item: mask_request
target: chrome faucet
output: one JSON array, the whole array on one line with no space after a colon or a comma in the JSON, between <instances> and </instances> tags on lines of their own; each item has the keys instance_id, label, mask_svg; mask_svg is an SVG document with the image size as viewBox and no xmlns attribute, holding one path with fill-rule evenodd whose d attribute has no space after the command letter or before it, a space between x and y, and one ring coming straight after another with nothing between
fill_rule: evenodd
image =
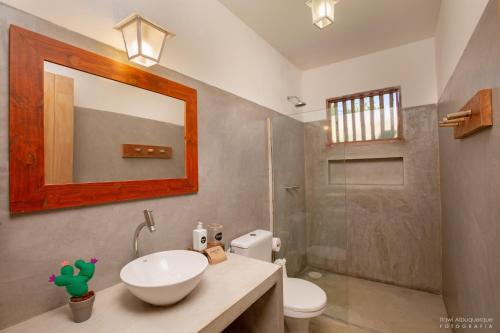
<instances>
[{"instance_id":1,"label":"chrome faucet","mask_svg":"<svg viewBox=\"0 0 500 333\"><path fill-rule=\"evenodd\" d=\"M140 224L136 229L134 235L133 246L134 254L134 258L138 258L139 256L138 244L138 240L140 233L143 228L147 226L150 232L154 232L156 230L155 227L155 222L151 210L144 210L143 213L144 213L145 221Z\"/></svg>"}]
</instances>

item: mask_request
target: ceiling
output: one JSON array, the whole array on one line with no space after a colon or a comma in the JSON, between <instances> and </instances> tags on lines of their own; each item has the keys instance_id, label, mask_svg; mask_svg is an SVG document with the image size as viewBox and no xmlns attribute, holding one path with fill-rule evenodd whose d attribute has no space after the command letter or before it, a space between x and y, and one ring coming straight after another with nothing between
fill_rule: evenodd
<instances>
[{"instance_id":1,"label":"ceiling","mask_svg":"<svg viewBox=\"0 0 500 333\"><path fill-rule=\"evenodd\" d=\"M342 0L335 7L335 23L321 30L312 25L311 12L303 0L218 0L300 69L308 69L332 63L420 40L433 37L436 29L441 0Z\"/></svg>"}]
</instances>

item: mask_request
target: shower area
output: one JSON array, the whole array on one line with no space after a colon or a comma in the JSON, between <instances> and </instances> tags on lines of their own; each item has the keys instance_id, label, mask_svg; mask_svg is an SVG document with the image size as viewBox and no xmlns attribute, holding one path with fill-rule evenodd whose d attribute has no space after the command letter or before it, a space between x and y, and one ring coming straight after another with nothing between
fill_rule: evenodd
<instances>
[{"instance_id":1,"label":"shower area","mask_svg":"<svg viewBox=\"0 0 500 333\"><path fill-rule=\"evenodd\" d=\"M285 117L276 117L271 120L272 142L273 222L273 235L281 239L281 248L275 257L286 258L288 276L303 278L319 285L327 293L328 303L325 316L346 322L348 318L347 280L340 278L334 272L344 272L347 265L346 181L345 176L345 145L342 144L326 153L327 134L325 130L327 125L326 121L303 124ZM330 168L336 169L335 180L330 177Z\"/></svg>"},{"instance_id":2,"label":"shower area","mask_svg":"<svg viewBox=\"0 0 500 333\"><path fill-rule=\"evenodd\" d=\"M377 142L331 143L332 131L336 119L302 123L287 117L278 116L270 119L270 129L273 235L281 239L282 247L275 257L286 258L288 276L305 279L318 285L327 293L328 303L324 314L312 321L312 332L424 332L444 332L439 326L439 318L447 316L441 297L440 207L438 157L437 117L435 105L430 105L401 110L403 139ZM358 115L351 117L365 117L362 112ZM332 133L338 139L340 134Z\"/></svg>"}]
</instances>

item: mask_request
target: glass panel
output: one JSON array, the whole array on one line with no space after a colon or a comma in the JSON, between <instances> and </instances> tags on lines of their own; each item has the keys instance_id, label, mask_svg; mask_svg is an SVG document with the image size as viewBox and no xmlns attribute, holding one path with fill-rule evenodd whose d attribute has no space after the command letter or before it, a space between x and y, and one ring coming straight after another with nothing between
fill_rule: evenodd
<instances>
[{"instance_id":1,"label":"glass panel","mask_svg":"<svg viewBox=\"0 0 500 333\"><path fill-rule=\"evenodd\" d=\"M147 22L141 20L141 54L154 59L159 60L160 54L162 50L163 44L166 34Z\"/></svg>"},{"instance_id":2,"label":"glass panel","mask_svg":"<svg viewBox=\"0 0 500 333\"><path fill-rule=\"evenodd\" d=\"M398 116L399 110L399 94L395 92L394 94L393 92L393 109L392 111L394 115L395 123L394 136L397 137L398 137L399 125L399 120Z\"/></svg>"},{"instance_id":3,"label":"glass panel","mask_svg":"<svg viewBox=\"0 0 500 333\"><path fill-rule=\"evenodd\" d=\"M185 141L184 118L186 103L181 100L48 62L45 62L44 96L45 180L47 184L79 183L154 179L185 178Z\"/></svg>"},{"instance_id":4,"label":"glass panel","mask_svg":"<svg viewBox=\"0 0 500 333\"><path fill-rule=\"evenodd\" d=\"M322 29L330 24L334 21L334 0L312 0L311 4L312 14L313 23Z\"/></svg>"},{"instance_id":5,"label":"glass panel","mask_svg":"<svg viewBox=\"0 0 500 333\"><path fill-rule=\"evenodd\" d=\"M354 137L353 132L353 126L352 117L353 117L350 100L344 103L344 104L346 108L345 114L346 120L345 118L347 136L346 141L350 142L353 141Z\"/></svg>"},{"instance_id":6,"label":"glass panel","mask_svg":"<svg viewBox=\"0 0 500 333\"><path fill-rule=\"evenodd\" d=\"M337 120L340 143L344 138L344 117L344 106L338 102L338 118L333 111L332 120L329 125L327 120L319 120L297 125L291 120L280 116L272 119L272 165L274 198L273 203L274 218L273 223L274 235L281 238L282 244L280 252L275 254L275 258L285 257L289 277L296 277L308 280L320 286L327 294L328 303L324 315L344 321L348 321L348 281L342 274L347 274L347 235L345 150L346 144L338 143L332 146L328 145L325 126L335 128L334 118ZM300 185L299 189L291 190L289 185ZM336 110L333 105L330 110Z\"/></svg>"},{"instance_id":7,"label":"glass panel","mask_svg":"<svg viewBox=\"0 0 500 333\"><path fill-rule=\"evenodd\" d=\"M391 92L383 94L367 97L354 97L343 100L337 100L331 104L332 129L338 136L331 142L342 142L367 141L398 138L398 107L396 98L399 98L399 92ZM333 127L334 117L336 120L337 128ZM335 108L333 104L337 105L337 113L335 118Z\"/></svg>"},{"instance_id":8,"label":"glass panel","mask_svg":"<svg viewBox=\"0 0 500 333\"><path fill-rule=\"evenodd\" d=\"M338 138L338 129L337 131L338 126L337 121L338 121L337 114L337 106L336 108L337 103L332 103L330 106L331 118L330 129L331 127L332 142L335 143L337 142Z\"/></svg>"},{"instance_id":9,"label":"glass panel","mask_svg":"<svg viewBox=\"0 0 500 333\"><path fill-rule=\"evenodd\" d=\"M122 28L122 32L126 47L127 52L129 59L139 55L138 34L137 24L137 20L135 20L130 23L124 27Z\"/></svg>"},{"instance_id":10,"label":"glass panel","mask_svg":"<svg viewBox=\"0 0 500 333\"><path fill-rule=\"evenodd\" d=\"M382 135L381 128L381 118L380 105L379 96L374 96L373 98L374 108L373 112L374 122L374 131L375 139L380 139Z\"/></svg>"},{"instance_id":11,"label":"glass panel","mask_svg":"<svg viewBox=\"0 0 500 333\"><path fill-rule=\"evenodd\" d=\"M356 141L361 141L363 140L361 124L361 120L360 103L360 99L355 99L354 102L354 119L355 125Z\"/></svg>"},{"instance_id":12,"label":"glass panel","mask_svg":"<svg viewBox=\"0 0 500 333\"><path fill-rule=\"evenodd\" d=\"M284 116L278 116L271 119L272 143L272 159L271 157L273 184L273 216L274 220L273 229L274 236L280 238L282 243L280 251L275 254L275 258L287 258L286 266L289 276L293 277L299 274L306 266L306 252L307 248L306 229L305 194L304 151L304 129L303 124ZM321 127L317 129L323 134L322 139L326 143L325 129ZM326 125L325 121L320 125Z\"/></svg>"},{"instance_id":13,"label":"glass panel","mask_svg":"<svg viewBox=\"0 0 500 333\"><path fill-rule=\"evenodd\" d=\"M339 142L343 142L345 141L344 114L343 104L342 103L338 103L338 118L339 136Z\"/></svg>"},{"instance_id":14,"label":"glass panel","mask_svg":"<svg viewBox=\"0 0 500 333\"><path fill-rule=\"evenodd\" d=\"M393 131L391 128L391 113L390 100L390 96L389 94L385 94L383 95L384 103L384 127L385 129L384 138L393 138Z\"/></svg>"},{"instance_id":15,"label":"glass panel","mask_svg":"<svg viewBox=\"0 0 500 333\"><path fill-rule=\"evenodd\" d=\"M372 116L370 110L370 98L366 97L364 99L364 105L363 116L365 120L365 134L366 140L371 140L372 138L371 118Z\"/></svg>"}]
</instances>

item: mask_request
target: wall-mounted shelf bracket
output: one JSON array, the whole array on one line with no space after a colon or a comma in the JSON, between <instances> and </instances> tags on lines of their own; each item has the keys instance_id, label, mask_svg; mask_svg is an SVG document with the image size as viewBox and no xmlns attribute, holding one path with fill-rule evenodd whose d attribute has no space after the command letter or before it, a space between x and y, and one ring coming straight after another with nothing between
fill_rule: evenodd
<instances>
[{"instance_id":1,"label":"wall-mounted shelf bracket","mask_svg":"<svg viewBox=\"0 0 500 333\"><path fill-rule=\"evenodd\" d=\"M492 89L484 89L479 91L462 107L460 111L454 113L450 113L439 122L439 127L454 127L454 135L455 139L462 139L481 130L493 126L492 113Z\"/></svg>"}]
</instances>

